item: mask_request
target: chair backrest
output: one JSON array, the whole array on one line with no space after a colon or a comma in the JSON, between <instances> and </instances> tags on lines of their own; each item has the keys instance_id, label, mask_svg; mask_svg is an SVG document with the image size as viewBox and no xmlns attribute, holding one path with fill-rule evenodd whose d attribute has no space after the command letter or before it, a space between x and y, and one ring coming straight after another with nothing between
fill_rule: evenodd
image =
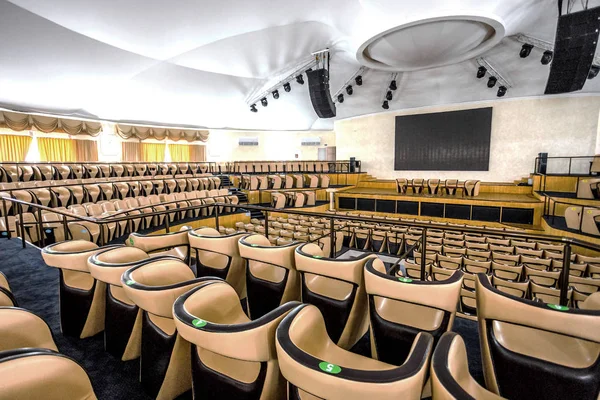
<instances>
[{"instance_id":1,"label":"chair backrest","mask_svg":"<svg viewBox=\"0 0 600 400\"><path fill-rule=\"evenodd\" d=\"M329 336L338 346L349 349L365 334L368 327L367 302L366 298L363 273L365 262L377 257L366 253L359 257L348 260L329 259L319 246L313 243L307 243L295 248L295 263L301 279L301 299L303 303L313 304L319 307L324 316Z\"/></svg>"},{"instance_id":2,"label":"chair backrest","mask_svg":"<svg viewBox=\"0 0 600 400\"><path fill-rule=\"evenodd\" d=\"M554 304L549 304L522 299L503 293L493 287L485 275L478 274L476 284L479 330L485 379L488 389L504 397L513 399L548 398L560 398L597 399L600 389L600 311L578 310ZM548 379L550 373L553 379Z\"/></svg>"},{"instance_id":3,"label":"chair backrest","mask_svg":"<svg viewBox=\"0 0 600 400\"><path fill-rule=\"evenodd\" d=\"M298 300L300 296L300 284L295 265L294 252L299 243L292 243L282 246L272 246L269 240L261 235L255 234L242 237L239 241L239 247L240 255L247 260L247 268L246 281L248 308L251 318L255 319L262 316L288 301Z\"/></svg>"},{"instance_id":4,"label":"chair backrest","mask_svg":"<svg viewBox=\"0 0 600 400\"><path fill-rule=\"evenodd\" d=\"M417 333L421 331L431 333L436 343L444 332L451 330L454 320L464 273L460 271L454 271L449 279L438 282L424 281L392 275L388 274L382 261L378 259L372 259L366 262L365 273L365 283L369 302L372 342L372 357L397 366L403 364L410 353L412 344Z\"/></svg>"},{"instance_id":5,"label":"chair backrest","mask_svg":"<svg viewBox=\"0 0 600 400\"><path fill-rule=\"evenodd\" d=\"M64 399L67 392L70 399L96 399L89 377L82 366L67 356L48 349L34 348L24 348L0 353L0 387L2 387L2 397L8 399L42 398L46 400L55 400Z\"/></svg>"},{"instance_id":6,"label":"chair backrest","mask_svg":"<svg viewBox=\"0 0 600 400\"><path fill-rule=\"evenodd\" d=\"M218 231L212 228L201 228L189 232L188 235L190 246L196 260L196 270L198 276L215 276L226 280L236 291L241 298L245 289L245 261L240 255L238 241L247 234L234 232L228 235L223 235Z\"/></svg>"},{"instance_id":7,"label":"chair backrest","mask_svg":"<svg viewBox=\"0 0 600 400\"><path fill-rule=\"evenodd\" d=\"M456 399L465 400L500 400L503 398L483 388L470 374L465 344L461 336L453 332L446 332L442 336L435 349L432 357L431 366L432 397L437 400L452 400Z\"/></svg>"}]
</instances>

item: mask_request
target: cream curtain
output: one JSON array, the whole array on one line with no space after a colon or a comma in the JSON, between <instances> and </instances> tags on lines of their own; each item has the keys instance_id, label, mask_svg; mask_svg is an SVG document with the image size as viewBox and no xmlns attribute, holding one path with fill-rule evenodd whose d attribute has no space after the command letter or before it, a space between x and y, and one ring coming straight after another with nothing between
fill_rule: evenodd
<instances>
[{"instance_id":1,"label":"cream curtain","mask_svg":"<svg viewBox=\"0 0 600 400\"><path fill-rule=\"evenodd\" d=\"M142 144L138 142L122 142L122 161L126 161L137 162L142 161Z\"/></svg>"},{"instance_id":2,"label":"cream curtain","mask_svg":"<svg viewBox=\"0 0 600 400\"><path fill-rule=\"evenodd\" d=\"M8 162L6 161L19 162L24 161L33 138L29 136L8 135L0 134L0 162Z\"/></svg>"},{"instance_id":3,"label":"cream curtain","mask_svg":"<svg viewBox=\"0 0 600 400\"><path fill-rule=\"evenodd\" d=\"M167 138L174 141L181 139L191 142L199 141L204 142L208 141L209 131L205 130L191 130L173 129L149 127L116 124L115 128L118 135L125 139L136 138L142 140L150 138L161 140Z\"/></svg>"},{"instance_id":4,"label":"cream curtain","mask_svg":"<svg viewBox=\"0 0 600 400\"><path fill-rule=\"evenodd\" d=\"M98 146L96 141L92 140L75 140L75 145L76 155L77 161L84 162L98 161Z\"/></svg>"},{"instance_id":5,"label":"cream curtain","mask_svg":"<svg viewBox=\"0 0 600 400\"><path fill-rule=\"evenodd\" d=\"M79 135L81 134L93 136L97 136L102 130L102 126L100 122L84 121L66 119L54 117L39 116L22 113L4 111L0 111L0 127L5 127L15 131L32 130L36 130L47 133L54 132L61 132L73 135Z\"/></svg>"},{"instance_id":6,"label":"cream curtain","mask_svg":"<svg viewBox=\"0 0 600 400\"><path fill-rule=\"evenodd\" d=\"M202 145L190 145L190 161L195 162L199 162L206 161L206 146Z\"/></svg>"},{"instance_id":7,"label":"cream curtain","mask_svg":"<svg viewBox=\"0 0 600 400\"><path fill-rule=\"evenodd\" d=\"M74 162L78 161L77 158L75 140L69 139L47 138L39 137L37 138L41 162L42 161L61 162Z\"/></svg>"}]
</instances>

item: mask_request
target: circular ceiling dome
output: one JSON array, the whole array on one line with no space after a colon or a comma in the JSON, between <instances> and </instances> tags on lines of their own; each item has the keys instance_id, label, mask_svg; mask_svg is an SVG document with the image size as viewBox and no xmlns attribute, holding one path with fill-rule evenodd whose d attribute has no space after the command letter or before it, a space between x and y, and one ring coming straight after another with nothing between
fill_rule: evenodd
<instances>
[{"instance_id":1,"label":"circular ceiling dome","mask_svg":"<svg viewBox=\"0 0 600 400\"><path fill-rule=\"evenodd\" d=\"M468 15L446 16L424 19L398 26L375 35L361 45L357 53L357 58L363 65L376 69L392 71L413 71L453 64L477 57L501 41L505 32L504 26L498 18Z\"/></svg>"}]
</instances>

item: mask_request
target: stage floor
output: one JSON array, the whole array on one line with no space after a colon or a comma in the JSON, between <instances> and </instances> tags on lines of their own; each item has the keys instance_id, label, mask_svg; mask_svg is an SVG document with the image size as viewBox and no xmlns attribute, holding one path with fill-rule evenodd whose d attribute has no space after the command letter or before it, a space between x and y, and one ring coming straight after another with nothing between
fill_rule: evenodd
<instances>
[{"instance_id":1,"label":"stage floor","mask_svg":"<svg viewBox=\"0 0 600 400\"><path fill-rule=\"evenodd\" d=\"M358 187L351 189L339 192L340 195L353 194L380 196L393 196L398 197L398 200L402 199L411 200L429 200L433 199L456 200L486 201L499 202L533 203L541 203L538 199L532 195L526 194L488 193L481 193L475 197L464 197L460 194L457 196L442 194L444 195L416 194L411 193L405 194L400 194L394 189L367 188L363 187Z\"/></svg>"}]
</instances>

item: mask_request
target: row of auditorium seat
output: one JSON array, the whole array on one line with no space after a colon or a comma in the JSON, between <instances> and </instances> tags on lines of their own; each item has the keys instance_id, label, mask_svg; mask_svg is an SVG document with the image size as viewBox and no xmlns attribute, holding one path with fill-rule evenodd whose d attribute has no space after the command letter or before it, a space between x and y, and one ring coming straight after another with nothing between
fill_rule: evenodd
<instances>
[{"instance_id":1,"label":"row of auditorium seat","mask_svg":"<svg viewBox=\"0 0 600 400\"><path fill-rule=\"evenodd\" d=\"M112 223L104 225L103 238L105 242L129 232L137 231L140 227L147 228L160 226L164 221L164 215L143 217L144 213L149 213L174 210L169 215L170 222L191 217L210 217L217 207L177 212L181 208L218 203L236 205L240 202L237 196L229 194L229 189L193 190L194 184L199 182L196 178L186 180L171 180L165 181L153 180L52 187L48 189L39 188L26 190L21 189L7 192L0 192L0 197L7 197L45 206L80 217L105 218L117 213L128 215L140 215L140 218ZM36 226L40 215L43 223L44 243L51 243L66 238L61 215L44 209L38 216L33 207L21 206L23 213L23 221L26 225L25 234L27 239L33 243L39 242L40 236ZM5 218L4 205L0 205L0 235L7 236L8 232L20 236L18 212L20 208L7 200ZM98 242L101 234L99 224L87 221L70 221L67 225L69 236ZM220 213L236 211L233 207L221 205L218 209ZM217 187L220 183L219 178L206 181ZM142 195L146 193L157 193L163 190L167 193Z\"/></svg>"},{"instance_id":2,"label":"row of auditorium seat","mask_svg":"<svg viewBox=\"0 0 600 400\"><path fill-rule=\"evenodd\" d=\"M286 175L241 175L241 177L231 177L233 184L245 190L271 190L301 188L328 188L330 183L330 178L328 175L300 174L290 174Z\"/></svg>"},{"instance_id":3,"label":"row of auditorium seat","mask_svg":"<svg viewBox=\"0 0 600 400\"><path fill-rule=\"evenodd\" d=\"M427 378L432 353L446 355L449 349L439 346L452 328L465 273L456 270L444 281L421 281L387 271L384 264L372 253L348 260L329 259L319 246L309 243L274 246L262 235L240 233L223 235L211 228L172 233L189 248L196 274L182 261L163 254L176 246L173 240L164 247L169 235L150 237L132 234L127 247L97 248L85 243L68 242L43 250L47 264L68 273L91 279L87 295L94 299L94 292L107 286L104 325L91 309L61 307L61 320L81 320L80 329L71 331L70 336L83 337L81 327L95 326L95 332L85 332L88 337L105 329L106 350L122 359L132 359L141 354L141 383L147 393L160 398L173 398L191 387L196 398L214 398L226 392L229 398L241 398L243 393L252 393L252 398L297 398L338 399L348 398L419 399L432 384L434 399L457 398L438 394L443 389L456 391L456 385L448 385L436 368L431 384ZM509 296L493 287L485 273L476 275L475 284L478 300L484 372L489 389L506 398L565 398L596 399L600 383L592 381L599 358L596 348L600 340L600 313L597 293L581 304L580 310ZM361 356L348 351L370 329L371 357ZM516 379L510 372L543 380L551 369L557 382L533 385L526 379ZM447 357L465 368L465 355ZM248 314L244 313L239 301L245 294ZM61 287L60 302L71 300L61 295L70 289ZM74 319L67 312L85 314ZM589 341L589 346L577 346L580 341ZM538 342L542 331L544 336L543 346ZM90 308L100 306L98 298ZM503 347L511 349L510 358ZM173 369L179 372L175 381Z\"/></svg>"},{"instance_id":4,"label":"row of auditorium seat","mask_svg":"<svg viewBox=\"0 0 600 400\"><path fill-rule=\"evenodd\" d=\"M19 307L17 300L11 291L9 283L5 275L0 271L0 399L26 399L39 398L56 400L67 397L74 399L96 399L91 382L84 368L75 360L65 355L60 353L49 325L40 317L29 310Z\"/></svg>"},{"instance_id":5,"label":"row of auditorium seat","mask_svg":"<svg viewBox=\"0 0 600 400\"><path fill-rule=\"evenodd\" d=\"M85 163L55 164L44 163L20 164L0 163L0 182L18 182L41 181L72 179L126 177L137 177L167 175L171 177L178 174L199 174L216 173L211 168L212 164L204 163L187 163L171 164L139 163L131 164L123 163L89 164Z\"/></svg>"},{"instance_id":6,"label":"row of auditorium seat","mask_svg":"<svg viewBox=\"0 0 600 400\"><path fill-rule=\"evenodd\" d=\"M458 190L462 190L462 195L471 197L479 195L479 193L481 182L477 180L467 180L463 182L460 182L456 179L448 179L444 181L437 179L425 179L417 178L413 179L397 178L396 183L397 192L401 194L407 194L410 189L415 194L423 194L427 192L431 195L443 194L444 193L448 195L456 195Z\"/></svg>"},{"instance_id":7,"label":"row of auditorium seat","mask_svg":"<svg viewBox=\"0 0 600 400\"><path fill-rule=\"evenodd\" d=\"M243 174L290 173L295 172L320 173L335 172L335 163L316 161L300 161L272 162L229 162L215 163L211 162L171 163L145 163L141 162L133 163L32 163L28 164L22 163L0 163L0 182L19 182L93 178L121 177L125 176L134 177L165 175L173 176L179 174Z\"/></svg>"},{"instance_id":8,"label":"row of auditorium seat","mask_svg":"<svg viewBox=\"0 0 600 400\"><path fill-rule=\"evenodd\" d=\"M600 236L600 208L580 206L570 206L565 209L564 215L567 228L591 235Z\"/></svg>"},{"instance_id":9,"label":"row of auditorium seat","mask_svg":"<svg viewBox=\"0 0 600 400\"><path fill-rule=\"evenodd\" d=\"M316 192L312 191L293 191L289 192L275 192L271 193L271 206L276 209L281 209L287 207L295 207L314 206L316 203Z\"/></svg>"}]
</instances>

